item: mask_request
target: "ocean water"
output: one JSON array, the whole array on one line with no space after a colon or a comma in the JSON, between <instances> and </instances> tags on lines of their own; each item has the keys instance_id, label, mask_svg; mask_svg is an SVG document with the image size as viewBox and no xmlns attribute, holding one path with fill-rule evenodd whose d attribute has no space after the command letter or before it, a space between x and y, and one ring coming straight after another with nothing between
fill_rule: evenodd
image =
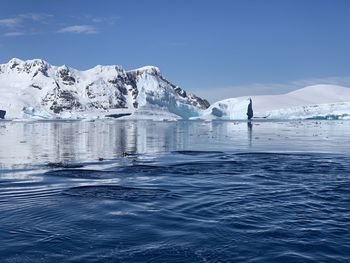
<instances>
[{"instance_id":1,"label":"ocean water","mask_svg":"<svg viewBox=\"0 0 350 263\"><path fill-rule=\"evenodd\" d=\"M43 122L0 122L0 262L350 262L350 121L243 122L185 122L105 121L88 122L79 121Z\"/></svg>"}]
</instances>

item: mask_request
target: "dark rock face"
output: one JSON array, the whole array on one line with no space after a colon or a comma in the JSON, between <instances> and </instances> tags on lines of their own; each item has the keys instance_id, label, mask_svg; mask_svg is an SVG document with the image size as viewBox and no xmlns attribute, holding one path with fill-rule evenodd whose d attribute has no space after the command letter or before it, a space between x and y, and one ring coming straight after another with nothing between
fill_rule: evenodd
<instances>
[{"instance_id":1,"label":"dark rock face","mask_svg":"<svg viewBox=\"0 0 350 263\"><path fill-rule=\"evenodd\" d=\"M169 85L175 92L180 98L188 99L189 103L194 106L204 110L205 109L209 108L210 104L207 100L201 98L193 94L187 94L186 91L175 85L162 76L158 69L154 68L156 69L148 69L147 74L154 76L158 78L161 83L162 81L165 85ZM137 85L137 77L144 73L140 69L135 71L126 72L129 80L127 83L133 87L134 96L135 100L137 96L139 91L138 92ZM134 108L137 108L137 104L136 107Z\"/></svg>"},{"instance_id":2,"label":"dark rock face","mask_svg":"<svg viewBox=\"0 0 350 263\"><path fill-rule=\"evenodd\" d=\"M17 62L13 62L11 66L9 67L12 69L17 68L15 67L19 66L19 63Z\"/></svg>"},{"instance_id":3,"label":"dark rock face","mask_svg":"<svg viewBox=\"0 0 350 263\"><path fill-rule=\"evenodd\" d=\"M91 83L87 85L85 89L86 91L86 95L87 93L88 98L93 99L96 97L92 90L93 84L94 83Z\"/></svg>"},{"instance_id":4,"label":"dark rock face","mask_svg":"<svg viewBox=\"0 0 350 263\"><path fill-rule=\"evenodd\" d=\"M137 97L139 92L137 88L137 85L136 78L135 74L131 73L132 72L128 72L126 73L127 77L126 85L128 85L130 87L129 90L131 93L133 100L134 100L133 105L133 106L135 109L138 108L138 104L136 100Z\"/></svg>"},{"instance_id":5,"label":"dark rock face","mask_svg":"<svg viewBox=\"0 0 350 263\"><path fill-rule=\"evenodd\" d=\"M80 102L78 101L76 93L72 91L62 90L61 90L58 85L53 91L52 93L48 93L44 99L43 98L43 103L47 105L48 105L50 110L57 114L62 112L64 111L79 110L83 110L83 108Z\"/></svg>"},{"instance_id":6,"label":"dark rock face","mask_svg":"<svg viewBox=\"0 0 350 263\"><path fill-rule=\"evenodd\" d=\"M174 89L177 94L182 97L185 98L187 97L186 91L184 91L184 90L177 86L174 88Z\"/></svg>"},{"instance_id":7,"label":"dark rock face","mask_svg":"<svg viewBox=\"0 0 350 263\"><path fill-rule=\"evenodd\" d=\"M116 78L115 79L106 81L100 79L99 81L93 82L89 84L85 87L85 91L87 96L91 101L88 105L88 107L98 109L105 109L103 110L112 109L125 108L127 103L126 98L128 94L127 88L120 79Z\"/></svg>"},{"instance_id":8,"label":"dark rock face","mask_svg":"<svg viewBox=\"0 0 350 263\"><path fill-rule=\"evenodd\" d=\"M33 79L35 77L40 73L46 77L49 77L47 72L47 68L43 67L39 68L33 75Z\"/></svg>"},{"instance_id":9,"label":"dark rock face","mask_svg":"<svg viewBox=\"0 0 350 263\"><path fill-rule=\"evenodd\" d=\"M57 101L56 99L50 108L54 113L60 113L63 111L80 110L82 109L81 106L80 102L77 100L75 94L74 94L71 92L63 90L64 91L59 92Z\"/></svg>"},{"instance_id":10,"label":"dark rock face","mask_svg":"<svg viewBox=\"0 0 350 263\"><path fill-rule=\"evenodd\" d=\"M124 76L118 75L118 76L111 80L108 80L108 82L112 84L119 90L122 95L127 95L127 88L125 86L127 85L128 81L128 79L126 75Z\"/></svg>"},{"instance_id":11,"label":"dark rock face","mask_svg":"<svg viewBox=\"0 0 350 263\"><path fill-rule=\"evenodd\" d=\"M0 119L4 119L6 114L6 111L2 110L0 110Z\"/></svg>"},{"instance_id":12,"label":"dark rock face","mask_svg":"<svg viewBox=\"0 0 350 263\"><path fill-rule=\"evenodd\" d=\"M36 89L42 90L42 89L39 85L33 84L30 86Z\"/></svg>"},{"instance_id":13,"label":"dark rock face","mask_svg":"<svg viewBox=\"0 0 350 263\"><path fill-rule=\"evenodd\" d=\"M68 68L63 68L59 70L58 73L59 76L66 85L74 85L76 81L74 77L71 74L71 73Z\"/></svg>"},{"instance_id":14,"label":"dark rock face","mask_svg":"<svg viewBox=\"0 0 350 263\"><path fill-rule=\"evenodd\" d=\"M189 97L192 103L192 105L193 105L199 108L204 110L205 109L209 108L210 107L210 103L206 100L199 97L193 94L190 94Z\"/></svg>"},{"instance_id":15,"label":"dark rock face","mask_svg":"<svg viewBox=\"0 0 350 263\"><path fill-rule=\"evenodd\" d=\"M40 73L46 77L49 77L47 72L49 68L49 66L45 61L41 60L36 60L30 63L25 63L23 69L27 74L29 74L34 71L33 78L39 74Z\"/></svg>"}]
</instances>

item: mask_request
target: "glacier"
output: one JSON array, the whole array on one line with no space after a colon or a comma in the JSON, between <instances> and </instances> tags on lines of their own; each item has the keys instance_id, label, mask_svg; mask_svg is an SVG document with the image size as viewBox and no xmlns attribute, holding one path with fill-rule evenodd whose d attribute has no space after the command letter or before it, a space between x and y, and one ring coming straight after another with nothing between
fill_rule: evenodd
<instances>
[{"instance_id":1,"label":"glacier","mask_svg":"<svg viewBox=\"0 0 350 263\"><path fill-rule=\"evenodd\" d=\"M278 95L246 96L227 99L214 103L207 109L200 112L200 116L191 118L193 119L216 120L214 119L231 120L247 120L247 111L250 100L252 98L254 114L253 119L287 120L310 119L350 119L350 90L349 88L336 85L320 84L306 87L286 94Z\"/></svg>"}]
</instances>

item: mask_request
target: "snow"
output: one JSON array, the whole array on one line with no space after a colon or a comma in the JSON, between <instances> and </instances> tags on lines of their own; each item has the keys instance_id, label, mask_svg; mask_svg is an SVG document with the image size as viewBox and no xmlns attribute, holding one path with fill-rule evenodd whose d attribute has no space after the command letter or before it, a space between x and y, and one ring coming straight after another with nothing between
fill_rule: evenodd
<instances>
[{"instance_id":1,"label":"snow","mask_svg":"<svg viewBox=\"0 0 350 263\"><path fill-rule=\"evenodd\" d=\"M334 85L313 85L286 94L278 95L249 96L227 99L214 103L211 107L201 113L200 119L214 119L243 120L247 119L246 111L251 97L253 104L254 118L279 119L279 120L292 119L325 118L341 118L346 119L350 114L350 89L345 87Z\"/></svg>"},{"instance_id":2,"label":"snow","mask_svg":"<svg viewBox=\"0 0 350 263\"><path fill-rule=\"evenodd\" d=\"M143 119L162 120L199 119L212 120L216 119L233 120L245 120L250 97L252 99L254 118L275 119L339 118L344 119L350 119L350 88L334 85L319 85L309 86L283 95L247 96L223 100L215 103L209 107L209 103L193 94L188 94L184 90L165 79L158 68L153 66L148 66L128 71L117 65L100 65L88 70L80 71L65 65L57 67L39 59L25 61L15 58L6 63L0 65L0 110L6 110L6 119L92 119L105 118L109 115L123 115L122 119Z\"/></svg>"},{"instance_id":3,"label":"snow","mask_svg":"<svg viewBox=\"0 0 350 263\"><path fill-rule=\"evenodd\" d=\"M165 79L161 74L159 68L152 66L148 66L126 72L121 66L113 65L106 66L98 65L90 70L80 71L64 65L56 67L40 59L29 60L25 61L14 58L7 63L0 65L0 109L6 110L8 119L34 118L38 119L60 119L103 118L107 115L114 114L136 114L137 118L150 118L145 116L146 112L155 117L160 115L164 118L186 118L198 116L198 112L201 107L208 107L192 94L184 96L185 92ZM150 108L155 110L156 114L150 114Z\"/></svg>"},{"instance_id":4,"label":"snow","mask_svg":"<svg viewBox=\"0 0 350 263\"><path fill-rule=\"evenodd\" d=\"M185 119L199 115L199 110L195 107L189 104L188 104L187 100L180 97L175 93L172 92L173 88L166 83L162 83L159 87L159 79L157 75L148 75L145 70L139 77L137 81L137 85L139 88L139 93L137 99L138 104L140 107L144 107L148 105L156 105L164 110L177 115Z\"/></svg>"},{"instance_id":5,"label":"snow","mask_svg":"<svg viewBox=\"0 0 350 263\"><path fill-rule=\"evenodd\" d=\"M158 67L152 66L146 66L136 69L130 71L133 72L134 72L138 74L142 74L144 73L158 75L160 74L160 69Z\"/></svg>"}]
</instances>

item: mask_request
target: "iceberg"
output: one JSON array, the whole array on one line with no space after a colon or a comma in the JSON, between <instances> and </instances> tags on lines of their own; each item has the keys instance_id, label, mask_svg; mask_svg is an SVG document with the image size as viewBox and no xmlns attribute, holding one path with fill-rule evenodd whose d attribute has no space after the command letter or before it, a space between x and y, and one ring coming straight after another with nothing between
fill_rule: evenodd
<instances>
[{"instance_id":1,"label":"iceberg","mask_svg":"<svg viewBox=\"0 0 350 263\"><path fill-rule=\"evenodd\" d=\"M304 119L349 119L350 113L350 89L345 87L334 85L313 85L286 94L278 95L269 95L231 98L220 101L213 104L207 109L201 112L198 118L195 117L191 119L203 119L210 120L214 119L233 120L246 120L251 98L253 105L254 115L253 119L287 120Z\"/></svg>"}]
</instances>

